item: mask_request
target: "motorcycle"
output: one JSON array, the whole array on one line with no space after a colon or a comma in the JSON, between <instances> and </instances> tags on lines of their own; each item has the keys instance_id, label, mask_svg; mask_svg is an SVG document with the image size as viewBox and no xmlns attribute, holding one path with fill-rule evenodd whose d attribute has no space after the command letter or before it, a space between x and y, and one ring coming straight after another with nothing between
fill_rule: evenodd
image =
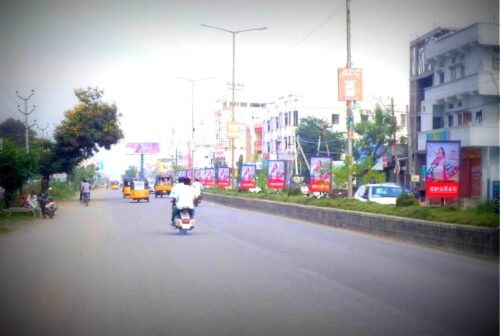
<instances>
[{"instance_id":1,"label":"motorcycle","mask_svg":"<svg viewBox=\"0 0 500 336\"><path fill-rule=\"evenodd\" d=\"M172 224L174 228L179 230L179 233L183 234L187 234L187 231L195 228L195 219L191 217L190 213L189 208L182 208L176 215ZM173 207L175 207L175 202L171 202L173 203Z\"/></svg>"},{"instance_id":2,"label":"motorcycle","mask_svg":"<svg viewBox=\"0 0 500 336\"><path fill-rule=\"evenodd\" d=\"M38 195L37 200L40 206L43 217L45 219L47 215L51 220L55 215L55 213L57 209L57 206L52 197L45 194L42 194Z\"/></svg>"}]
</instances>

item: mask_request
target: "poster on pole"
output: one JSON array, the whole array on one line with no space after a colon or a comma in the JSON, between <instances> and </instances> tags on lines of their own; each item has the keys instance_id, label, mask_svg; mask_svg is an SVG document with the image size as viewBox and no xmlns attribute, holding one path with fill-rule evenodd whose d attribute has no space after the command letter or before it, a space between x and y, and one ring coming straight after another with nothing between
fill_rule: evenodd
<instances>
[{"instance_id":1,"label":"poster on pole","mask_svg":"<svg viewBox=\"0 0 500 336\"><path fill-rule=\"evenodd\" d=\"M269 160L268 169L268 179L267 183L268 185L268 189L283 189L286 187L285 160Z\"/></svg>"},{"instance_id":2,"label":"poster on pole","mask_svg":"<svg viewBox=\"0 0 500 336\"><path fill-rule=\"evenodd\" d=\"M184 170L179 170L177 173L177 179L181 178L185 178L186 176L186 172L188 171Z\"/></svg>"},{"instance_id":3,"label":"poster on pole","mask_svg":"<svg viewBox=\"0 0 500 336\"><path fill-rule=\"evenodd\" d=\"M223 188L231 186L230 185L230 168L228 167L219 167L217 170L217 178L218 182L217 184L219 188Z\"/></svg>"},{"instance_id":4,"label":"poster on pole","mask_svg":"<svg viewBox=\"0 0 500 336\"><path fill-rule=\"evenodd\" d=\"M195 169L194 172L194 179L200 181L201 184L201 173L202 173L201 169Z\"/></svg>"},{"instance_id":5,"label":"poster on pole","mask_svg":"<svg viewBox=\"0 0 500 336\"><path fill-rule=\"evenodd\" d=\"M227 124L227 137L230 139L238 139L240 136L240 122L236 121L228 121Z\"/></svg>"},{"instance_id":6,"label":"poster on pole","mask_svg":"<svg viewBox=\"0 0 500 336\"><path fill-rule=\"evenodd\" d=\"M125 147L127 152L127 154L158 154L160 150L159 149L159 143L150 143L143 142L139 143L127 143Z\"/></svg>"},{"instance_id":7,"label":"poster on pole","mask_svg":"<svg viewBox=\"0 0 500 336\"><path fill-rule=\"evenodd\" d=\"M460 152L460 141L427 141L426 148L426 164L427 168L426 181L426 197L431 198L455 198L459 197Z\"/></svg>"},{"instance_id":8,"label":"poster on pole","mask_svg":"<svg viewBox=\"0 0 500 336\"><path fill-rule=\"evenodd\" d=\"M331 174L331 166L332 162L331 158L327 157L311 157L311 167L309 188L311 192L316 192L329 193L331 190L332 177Z\"/></svg>"},{"instance_id":9,"label":"poster on pole","mask_svg":"<svg viewBox=\"0 0 500 336\"><path fill-rule=\"evenodd\" d=\"M205 186L210 187L214 187L215 185L215 169L211 168L207 169L206 168L205 181Z\"/></svg>"},{"instance_id":10,"label":"poster on pole","mask_svg":"<svg viewBox=\"0 0 500 336\"><path fill-rule=\"evenodd\" d=\"M248 189L255 188L256 183L255 182L256 165L254 164L243 164L242 167L241 174L240 187L243 189Z\"/></svg>"},{"instance_id":11,"label":"poster on pole","mask_svg":"<svg viewBox=\"0 0 500 336\"><path fill-rule=\"evenodd\" d=\"M362 101L362 69L356 68L338 68L338 101Z\"/></svg>"}]
</instances>

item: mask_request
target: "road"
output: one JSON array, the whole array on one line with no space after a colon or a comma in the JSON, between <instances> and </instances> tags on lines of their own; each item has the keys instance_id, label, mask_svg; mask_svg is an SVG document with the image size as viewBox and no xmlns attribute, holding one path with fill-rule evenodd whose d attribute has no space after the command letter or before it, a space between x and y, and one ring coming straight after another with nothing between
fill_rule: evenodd
<instances>
[{"instance_id":1,"label":"road","mask_svg":"<svg viewBox=\"0 0 500 336\"><path fill-rule=\"evenodd\" d=\"M0 335L454 335L498 335L499 283L498 263L492 261L416 246L300 221L226 207L205 202L197 210L198 227L186 236L179 235L169 227L170 205L167 199L152 198L150 203L132 203L122 198L119 191L98 190L94 192L89 208L76 201L63 203L54 219L38 220L0 237Z\"/></svg>"}]
</instances>

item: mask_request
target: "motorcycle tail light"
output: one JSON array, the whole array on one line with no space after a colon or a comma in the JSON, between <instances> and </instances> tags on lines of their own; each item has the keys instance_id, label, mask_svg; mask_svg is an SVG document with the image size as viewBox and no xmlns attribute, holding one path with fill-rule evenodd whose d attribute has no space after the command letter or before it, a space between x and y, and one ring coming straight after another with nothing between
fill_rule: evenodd
<instances>
[{"instance_id":1,"label":"motorcycle tail light","mask_svg":"<svg viewBox=\"0 0 500 336\"><path fill-rule=\"evenodd\" d=\"M189 224L190 223L190 219L187 218L183 218L185 219L182 219L182 223L185 224Z\"/></svg>"}]
</instances>

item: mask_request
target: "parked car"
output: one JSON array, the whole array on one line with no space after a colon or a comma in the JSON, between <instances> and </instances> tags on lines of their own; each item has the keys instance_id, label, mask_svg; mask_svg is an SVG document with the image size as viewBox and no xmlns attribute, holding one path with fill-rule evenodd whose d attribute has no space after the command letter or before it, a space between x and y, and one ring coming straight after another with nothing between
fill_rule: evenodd
<instances>
[{"instance_id":1,"label":"parked car","mask_svg":"<svg viewBox=\"0 0 500 336\"><path fill-rule=\"evenodd\" d=\"M396 199L402 194L406 194L414 196L414 194L408 189L393 183L384 183L380 184L368 184L360 186L354 195L354 198L360 201L364 202L368 201L386 205L389 204L396 205Z\"/></svg>"}]
</instances>

